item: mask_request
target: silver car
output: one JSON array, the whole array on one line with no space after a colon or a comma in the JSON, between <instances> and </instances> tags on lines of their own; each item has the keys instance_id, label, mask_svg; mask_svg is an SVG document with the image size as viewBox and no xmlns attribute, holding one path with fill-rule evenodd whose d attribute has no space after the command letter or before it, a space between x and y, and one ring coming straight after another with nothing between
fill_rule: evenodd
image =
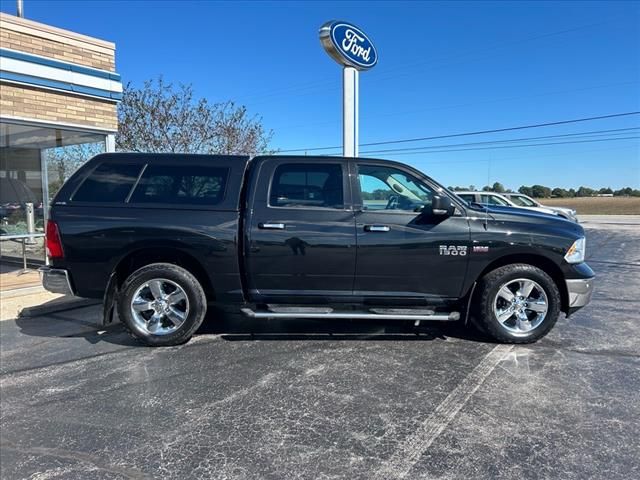
<instances>
[{"instance_id":1,"label":"silver car","mask_svg":"<svg viewBox=\"0 0 640 480\"><path fill-rule=\"evenodd\" d=\"M465 191L454 192L465 201L485 205L505 206L530 210L545 214L558 215L557 212L549 208L537 206L525 206L518 204L502 195L494 192L489 192L483 191L481 192Z\"/></svg>"},{"instance_id":2,"label":"silver car","mask_svg":"<svg viewBox=\"0 0 640 480\"><path fill-rule=\"evenodd\" d=\"M526 195L519 193L506 193L502 195L510 200L519 206L526 207L541 207L555 211L560 216L566 219L577 223L578 221L575 210L570 208L550 206L546 206L541 204L536 200Z\"/></svg>"}]
</instances>

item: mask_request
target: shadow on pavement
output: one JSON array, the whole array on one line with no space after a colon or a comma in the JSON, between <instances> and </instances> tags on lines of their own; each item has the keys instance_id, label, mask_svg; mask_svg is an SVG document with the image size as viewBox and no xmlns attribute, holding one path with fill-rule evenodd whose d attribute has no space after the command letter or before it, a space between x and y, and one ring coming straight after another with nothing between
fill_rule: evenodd
<instances>
[{"instance_id":1,"label":"shadow on pavement","mask_svg":"<svg viewBox=\"0 0 640 480\"><path fill-rule=\"evenodd\" d=\"M428 341L438 339L454 338L482 342L486 342L487 338L470 326L466 327L460 322L431 322L423 321L417 328L411 321L347 320L272 319L266 320L248 318L238 314L222 313L215 310L209 314L196 334L216 334L229 341L323 341Z\"/></svg>"},{"instance_id":2,"label":"shadow on pavement","mask_svg":"<svg viewBox=\"0 0 640 480\"><path fill-rule=\"evenodd\" d=\"M72 318L67 311L49 314L45 316L29 317L19 317L15 319L15 324L20 330L20 334L36 337L51 338L84 338L88 343L95 344L102 342L125 346L133 346L140 345L124 329L119 323L105 327L99 324L98 316L91 312L84 316L78 310Z\"/></svg>"},{"instance_id":3,"label":"shadow on pavement","mask_svg":"<svg viewBox=\"0 0 640 480\"><path fill-rule=\"evenodd\" d=\"M240 314L211 310L194 337L205 335L219 335L225 341L381 341L429 341L437 339L455 338L479 342L487 342L486 338L470 326L466 327L460 322L423 322L417 327L408 321L320 320L295 319L279 320L262 320L247 318ZM47 315L16 318L15 322L22 334L34 337L65 338L82 338L93 345L102 342L125 346L140 345L125 330L119 322L104 328L100 323L101 307L87 307L55 312Z\"/></svg>"}]
</instances>

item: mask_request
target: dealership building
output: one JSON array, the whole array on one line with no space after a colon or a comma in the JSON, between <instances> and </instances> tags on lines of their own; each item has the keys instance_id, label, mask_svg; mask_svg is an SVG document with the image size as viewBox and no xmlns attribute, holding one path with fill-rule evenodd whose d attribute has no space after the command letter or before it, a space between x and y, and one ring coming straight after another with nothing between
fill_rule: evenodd
<instances>
[{"instance_id":1,"label":"dealership building","mask_svg":"<svg viewBox=\"0 0 640 480\"><path fill-rule=\"evenodd\" d=\"M115 67L115 47L114 43L0 12L0 237L33 233L38 242L46 219L49 200L64 179L83 161L97 153L115 150L115 133L117 129L117 105L122 96L122 83ZM35 221L28 221L27 213L33 203ZM44 255L42 249L32 248L32 256ZM6 253L9 242L2 242L2 248Z\"/></svg>"}]
</instances>

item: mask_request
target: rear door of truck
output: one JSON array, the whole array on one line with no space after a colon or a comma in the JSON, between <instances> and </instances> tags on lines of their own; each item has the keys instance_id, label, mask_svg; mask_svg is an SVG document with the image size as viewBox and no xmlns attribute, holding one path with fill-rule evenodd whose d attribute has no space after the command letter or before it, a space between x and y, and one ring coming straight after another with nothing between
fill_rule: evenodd
<instances>
[{"instance_id":1,"label":"rear door of truck","mask_svg":"<svg viewBox=\"0 0 640 480\"><path fill-rule=\"evenodd\" d=\"M250 299L256 302L287 303L307 300L312 301L344 300L352 297L356 257L356 235L347 162L342 159L301 157L273 157L254 158L252 184L248 200L248 213L245 225L247 236L245 248L245 262Z\"/></svg>"}]
</instances>

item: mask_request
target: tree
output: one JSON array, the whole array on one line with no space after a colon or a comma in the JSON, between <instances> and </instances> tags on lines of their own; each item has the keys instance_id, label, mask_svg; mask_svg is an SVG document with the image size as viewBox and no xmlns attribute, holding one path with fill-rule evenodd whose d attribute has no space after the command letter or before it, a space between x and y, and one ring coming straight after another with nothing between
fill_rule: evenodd
<instances>
[{"instance_id":1,"label":"tree","mask_svg":"<svg viewBox=\"0 0 640 480\"><path fill-rule=\"evenodd\" d=\"M614 196L627 196L640 197L640 190L631 188L632 187L626 187L621 189L614 192L613 191Z\"/></svg>"},{"instance_id":2,"label":"tree","mask_svg":"<svg viewBox=\"0 0 640 480\"><path fill-rule=\"evenodd\" d=\"M497 182L495 182L492 187L492 191L498 193L505 193L505 188L501 183Z\"/></svg>"},{"instance_id":3,"label":"tree","mask_svg":"<svg viewBox=\"0 0 640 480\"><path fill-rule=\"evenodd\" d=\"M552 191L552 196L555 197L561 198L565 198L569 196L569 192L566 190L562 188L554 188Z\"/></svg>"},{"instance_id":4,"label":"tree","mask_svg":"<svg viewBox=\"0 0 640 480\"><path fill-rule=\"evenodd\" d=\"M526 186L522 185L518 190L519 193L529 196L532 196L532 191L531 187Z\"/></svg>"},{"instance_id":5,"label":"tree","mask_svg":"<svg viewBox=\"0 0 640 480\"><path fill-rule=\"evenodd\" d=\"M613 194L613 190L611 188L607 187L606 188L602 187L598 192L600 194Z\"/></svg>"},{"instance_id":6,"label":"tree","mask_svg":"<svg viewBox=\"0 0 640 480\"><path fill-rule=\"evenodd\" d=\"M551 197L552 192L550 188L540 185L533 185L531 188L532 196L536 198L547 198Z\"/></svg>"},{"instance_id":7,"label":"tree","mask_svg":"<svg viewBox=\"0 0 640 480\"><path fill-rule=\"evenodd\" d=\"M588 197L592 196L596 193L593 189L588 187L580 186L576 193L577 198L578 197Z\"/></svg>"},{"instance_id":8,"label":"tree","mask_svg":"<svg viewBox=\"0 0 640 480\"><path fill-rule=\"evenodd\" d=\"M46 156L49 186L49 197L52 198L59 190L67 179L83 164L94 156L104 151L104 143L85 143L62 147L55 148L47 150Z\"/></svg>"},{"instance_id":9,"label":"tree","mask_svg":"<svg viewBox=\"0 0 640 480\"><path fill-rule=\"evenodd\" d=\"M233 154L252 155L268 151L269 143L273 135L273 131L266 131L259 116L250 115L244 106L236 106L233 102L211 103L205 98L196 99L191 85L176 86L166 82L161 77L156 80L147 80L141 88L135 88L128 84L123 93L123 99L118 108L119 129L116 138L116 149L137 152L155 152L217 154Z\"/></svg>"},{"instance_id":10,"label":"tree","mask_svg":"<svg viewBox=\"0 0 640 480\"><path fill-rule=\"evenodd\" d=\"M482 191L487 192L488 192L492 191L490 186L488 185L487 185L482 188Z\"/></svg>"}]
</instances>

